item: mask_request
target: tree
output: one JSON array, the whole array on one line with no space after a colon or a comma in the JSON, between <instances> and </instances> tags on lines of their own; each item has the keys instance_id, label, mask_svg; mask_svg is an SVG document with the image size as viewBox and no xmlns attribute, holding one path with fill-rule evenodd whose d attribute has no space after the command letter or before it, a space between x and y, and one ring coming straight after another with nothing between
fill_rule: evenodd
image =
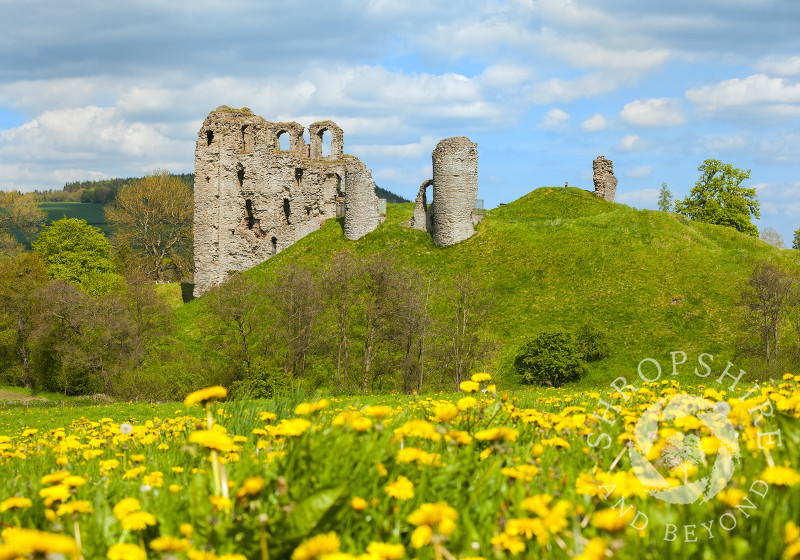
<instances>
[{"instance_id":1,"label":"tree","mask_svg":"<svg viewBox=\"0 0 800 560\"><path fill-rule=\"evenodd\" d=\"M785 247L784 241L782 237L776 229L771 226L767 226L760 234L760 239L780 249L784 249Z\"/></svg>"},{"instance_id":2,"label":"tree","mask_svg":"<svg viewBox=\"0 0 800 560\"><path fill-rule=\"evenodd\" d=\"M47 213L39 208L33 193L24 194L17 191L0 192L0 247L1 253L7 255L17 251L18 245L12 234L12 230L18 231L28 238L32 237L47 218Z\"/></svg>"},{"instance_id":3,"label":"tree","mask_svg":"<svg viewBox=\"0 0 800 560\"><path fill-rule=\"evenodd\" d=\"M676 203L675 212L688 216L693 220L730 227L748 235L758 236L758 229L751 223L751 217L760 218L759 205L755 188L742 187L742 183L750 177L750 170L742 170L715 159L707 159L698 169L702 174L686 198Z\"/></svg>"},{"instance_id":4,"label":"tree","mask_svg":"<svg viewBox=\"0 0 800 560\"><path fill-rule=\"evenodd\" d=\"M568 382L577 380L586 373L582 350L572 334L562 329L554 328L540 333L532 340L526 343L515 359L514 365L523 383L553 386L558 387Z\"/></svg>"},{"instance_id":5,"label":"tree","mask_svg":"<svg viewBox=\"0 0 800 560\"><path fill-rule=\"evenodd\" d=\"M659 191L658 207L659 211L665 212L669 212L672 210L673 196L671 192L668 188L665 181L661 186L660 193Z\"/></svg>"},{"instance_id":6,"label":"tree","mask_svg":"<svg viewBox=\"0 0 800 560\"><path fill-rule=\"evenodd\" d=\"M116 274L111 245L100 230L87 224L85 220L74 218L64 218L55 222L42 230L33 245L34 251L44 262L48 276L53 279L60 279L80 288L90 295L100 295L106 293L121 283L122 278Z\"/></svg>"},{"instance_id":7,"label":"tree","mask_svg":"<svg viewBox=\"0 0 800 560\"><path fill-rule=\"evenodd\" d=\"M742 291L740 299L746 330L757 334L762 342L761 347L768 365L773 361L777 360L780 329L782 323L790 311L794 298L795 282L793 277L777 266L769 262L758 262L755 267Z\"/></svg>"},{"instance_id":8,"label":"tree","mask_svg":"<svg viewBox=\"0 0 800 560\"><path fill-rule=\"evenodd\" d=\"M798 228L794 233L792 248L796 250L800 250L800 228Z\"/></svg>"},{"instance_id":9,"label":"tree","mask_svg":"<svg viewBox=\"0 0 800 560\"><path fill-rule=\"evenodd\" d=\"M118 246L127 245L137 257L139 267L149 276L157 281L165 279L170 270L179 278L191 268L191 255L193 216L193 198L189 186L179 178L158 170L140 179L133 180L119 189L112 205L105 207L106 220L114 229L114 238Z\"/></svg>"}]
</instances>

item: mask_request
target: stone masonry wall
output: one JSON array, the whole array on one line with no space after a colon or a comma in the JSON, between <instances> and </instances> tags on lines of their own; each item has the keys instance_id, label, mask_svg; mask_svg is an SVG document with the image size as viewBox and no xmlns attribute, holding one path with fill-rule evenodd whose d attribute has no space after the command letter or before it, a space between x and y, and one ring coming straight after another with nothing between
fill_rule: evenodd
<instances>
[{"instance_id":1,"label":"stone masonry wall","mask_svg":"<svg viewBox=\"0 0 800 560\"><path fill-rule=\"evenodd\" d=\"M349 173L355 191L348 202L353 209L370 207L374 198L377 213L377 199L370 173L357 158L342 158L342 130L330 121L311 125L311 146L305 144L303 137L304 127L297 123L271 123L254 114L248 109L232 109L222 106L209 114L198 134L195 156L195 208L194 227L195 295L199 296L226 280L230 272L248 269L271 257L320 227L324 220L335 217L337 204L345 204L349 169L359 170ZM360 224L358 231L363 235L378 225L371 212L362 219L351 215L351 221ZM331 155L321 158L322 134L327 130L332 134ZM280 151L279 139L285 133L290 139L290 150Z\"/></svg>"},{"instance_id":2,"label":"stone masonry wall","mask_svg":"<svg viewBox=\"0 0 800 560\"><path fill-rule=\"evenodd\" d=\"M472 215L478 192L478 158L477 145L465 137L452 137L440 141L432 153L433 171L433 238L436 245L444 246L456 243L471 237L474 233Z\"/></svg>"},{"instance_id":3,"label":"stone masonry wall","mask_svg":"<svg viewBox=\"0 0 800 560\"><path fill-rule=\"evenodd\" d=\"M346 180L344 230L344 236L351 240L356 240L376 229L381 222L379 199L375 194L375 184L372 178L370 170L360 161L356 158L346 158Z\"/></svg>"},{"instance_id":4,"label":"stone masonry wall","mask_svg":"<svg viewBox=\"0 0 800 560\"><path fill-rule=\"evenodd\" d=\"M610 202L614 202L615 194L618 180L614 175L612 161L605 158L604 156L600 155L593 162L593 180L595 188L595 195L604 199Z\"/></svg>"}]
</instances>

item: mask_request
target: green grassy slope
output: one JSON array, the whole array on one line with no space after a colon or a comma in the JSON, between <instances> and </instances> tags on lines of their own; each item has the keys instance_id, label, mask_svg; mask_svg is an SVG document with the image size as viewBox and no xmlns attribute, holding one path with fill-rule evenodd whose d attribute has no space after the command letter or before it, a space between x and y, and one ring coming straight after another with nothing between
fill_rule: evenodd
<instances>
[{"instance_id":1,"label":"green grassy slope","mask_svg":"<svg viewBox=\"0 0 800 560\"><path fill-rule=\"evenodd\" d=\"M353 243L343 237L341 220L330 220L318 231L249 272L258 275L294 259L321 267L333 252L347 248L363 255L391 248L400 260L445 278L466 270L475 275L495 297L490 333L499 343L499 350L491 371L509 384L513 382L512 360L527 337L550 325L574 328L589 319L610 334L614 356L593 365L583 384L589 387L604 384L620 374L635 377L638 361L652 356L666 365L671 350L685 350L693 361L700 352L709 352L724 360L734 357L733 303L755 260L768 257L797 266L796 251L781 251L759 240L722 227L692 222L677 215L637 209L605 201L577 188L540 188L512 203L488 212L473 238L446 248L435 247L429 234L400 225L412 216L413 204L389 205L388 219L378 230ZM175 311L186 341L196 336L203 302L201 298ZM189 344L199 351L197 339Z\"/></svg>"},{"instance_id":2,"label":"green grassy slope","mask_svg":"<svg viewBox=\"0 0 800 560\"><path fill-rule=\"evenodd\" d=\"M101 229L106 236L109 236L111 231L106 222L103 210L105 205L96 203L64 202L43 202L39 206L48 213L47 226L54 221L65 217L70 218L76 218L86 220L88 224Z\"/></svg>"}]
</instances>

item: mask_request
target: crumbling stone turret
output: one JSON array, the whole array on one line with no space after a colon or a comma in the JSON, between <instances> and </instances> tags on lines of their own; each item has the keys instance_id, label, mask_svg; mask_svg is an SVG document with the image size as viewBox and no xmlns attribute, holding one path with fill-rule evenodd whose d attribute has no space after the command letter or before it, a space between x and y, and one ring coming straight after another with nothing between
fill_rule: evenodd
<instances>
[{"instance_id":1,"label":"crumbling stone turret","mask_svg":"<svg viewBox=\"0 0 800 560\"><path fill-rule=\"evenodd\" d=\"M237 109L221 106L209 114L199 131L195 154L194 223L195 295L199 296L226 280L230 272L248 269L271 257L320 227L325 220L345 213L346 232L352 240L374 230L381 221L371 173L357 158L343 155L343 131L332 121L314 123L309 128L311 142L308 146L303 139L304 127L296 122L273 123L255 115L247 108ZM322 157L322 137L327 130L331 135L331 154ZM289 150L280 150L280 137L285 134L289 137Z\"/></svg>"},{"instance_id":2,"label":"crumbling stone turret","mask_svg":"<svg viewBox=\"0 0 800 560\"><path fill-rule=\"evenodd\" d=\"M618 181L613 172L613 165L612 161L605 158L604 156L600 155L593 162L593 180L595 188L595 195L600 197L610 202L614 202L615 193Z\"/></svg>"}]
</instances>

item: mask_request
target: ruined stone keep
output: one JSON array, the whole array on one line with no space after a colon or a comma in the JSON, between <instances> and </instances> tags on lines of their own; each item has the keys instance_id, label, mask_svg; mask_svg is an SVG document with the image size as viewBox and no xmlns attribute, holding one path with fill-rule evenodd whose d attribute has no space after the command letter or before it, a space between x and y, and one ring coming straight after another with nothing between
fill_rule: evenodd
<instances>
[{"instance_id":1,"label":"ruined stone keep","mask_svg":"<svg viewBox=\"0 0 800 560\"><path fill-rule=\"evenodd\" d=\"M593 180L595 188L595 195L604 199L610 202L614 202L615 193L618 181L613 172L613 165L612 161L605 158L604 156L600 155L593 162Z\"/></svg>"},{"instance_id":2,"label":"ruined stone keep","mask_svg":"<svg viewBox=\"0 0 800 560\"><path fill-rule=\"evenodd\" d=\"M199 132L195 150L194 224L195 296L199 296L226 279L230 272L249 269L274 255L320 227L325 220L344 214L344 233L350 239L357 239L375 229L382 221L371 171L357 158L343 154L343 130L331 121L316 122L308 127L310 143L305 143L303 126L295 122L273 123L253 114L248 108L234 109L222 106L208 114ZM330 154L323 156L323 135L327 132L331 135ZM282 136L288 137L288 149L280 150Z\"/></svg>"},{"instance_id":3,"label":"ruined stone keep","mask_svg":"<svg viewBox=\"0 0 800 560\"><path fill-rule=\"evenodd\" d=\"M450 245L465 240L473 235L476 218L473 214L478 191L478 158L477 145L465 137L452 137L440 141L432 153L433 179L423 182L418 193L414 210L413 227L431 233L436 244L442 246ZM432 187L432 203L428 205L427 190L428 186Z\"/></svg>"}]
</instances>

